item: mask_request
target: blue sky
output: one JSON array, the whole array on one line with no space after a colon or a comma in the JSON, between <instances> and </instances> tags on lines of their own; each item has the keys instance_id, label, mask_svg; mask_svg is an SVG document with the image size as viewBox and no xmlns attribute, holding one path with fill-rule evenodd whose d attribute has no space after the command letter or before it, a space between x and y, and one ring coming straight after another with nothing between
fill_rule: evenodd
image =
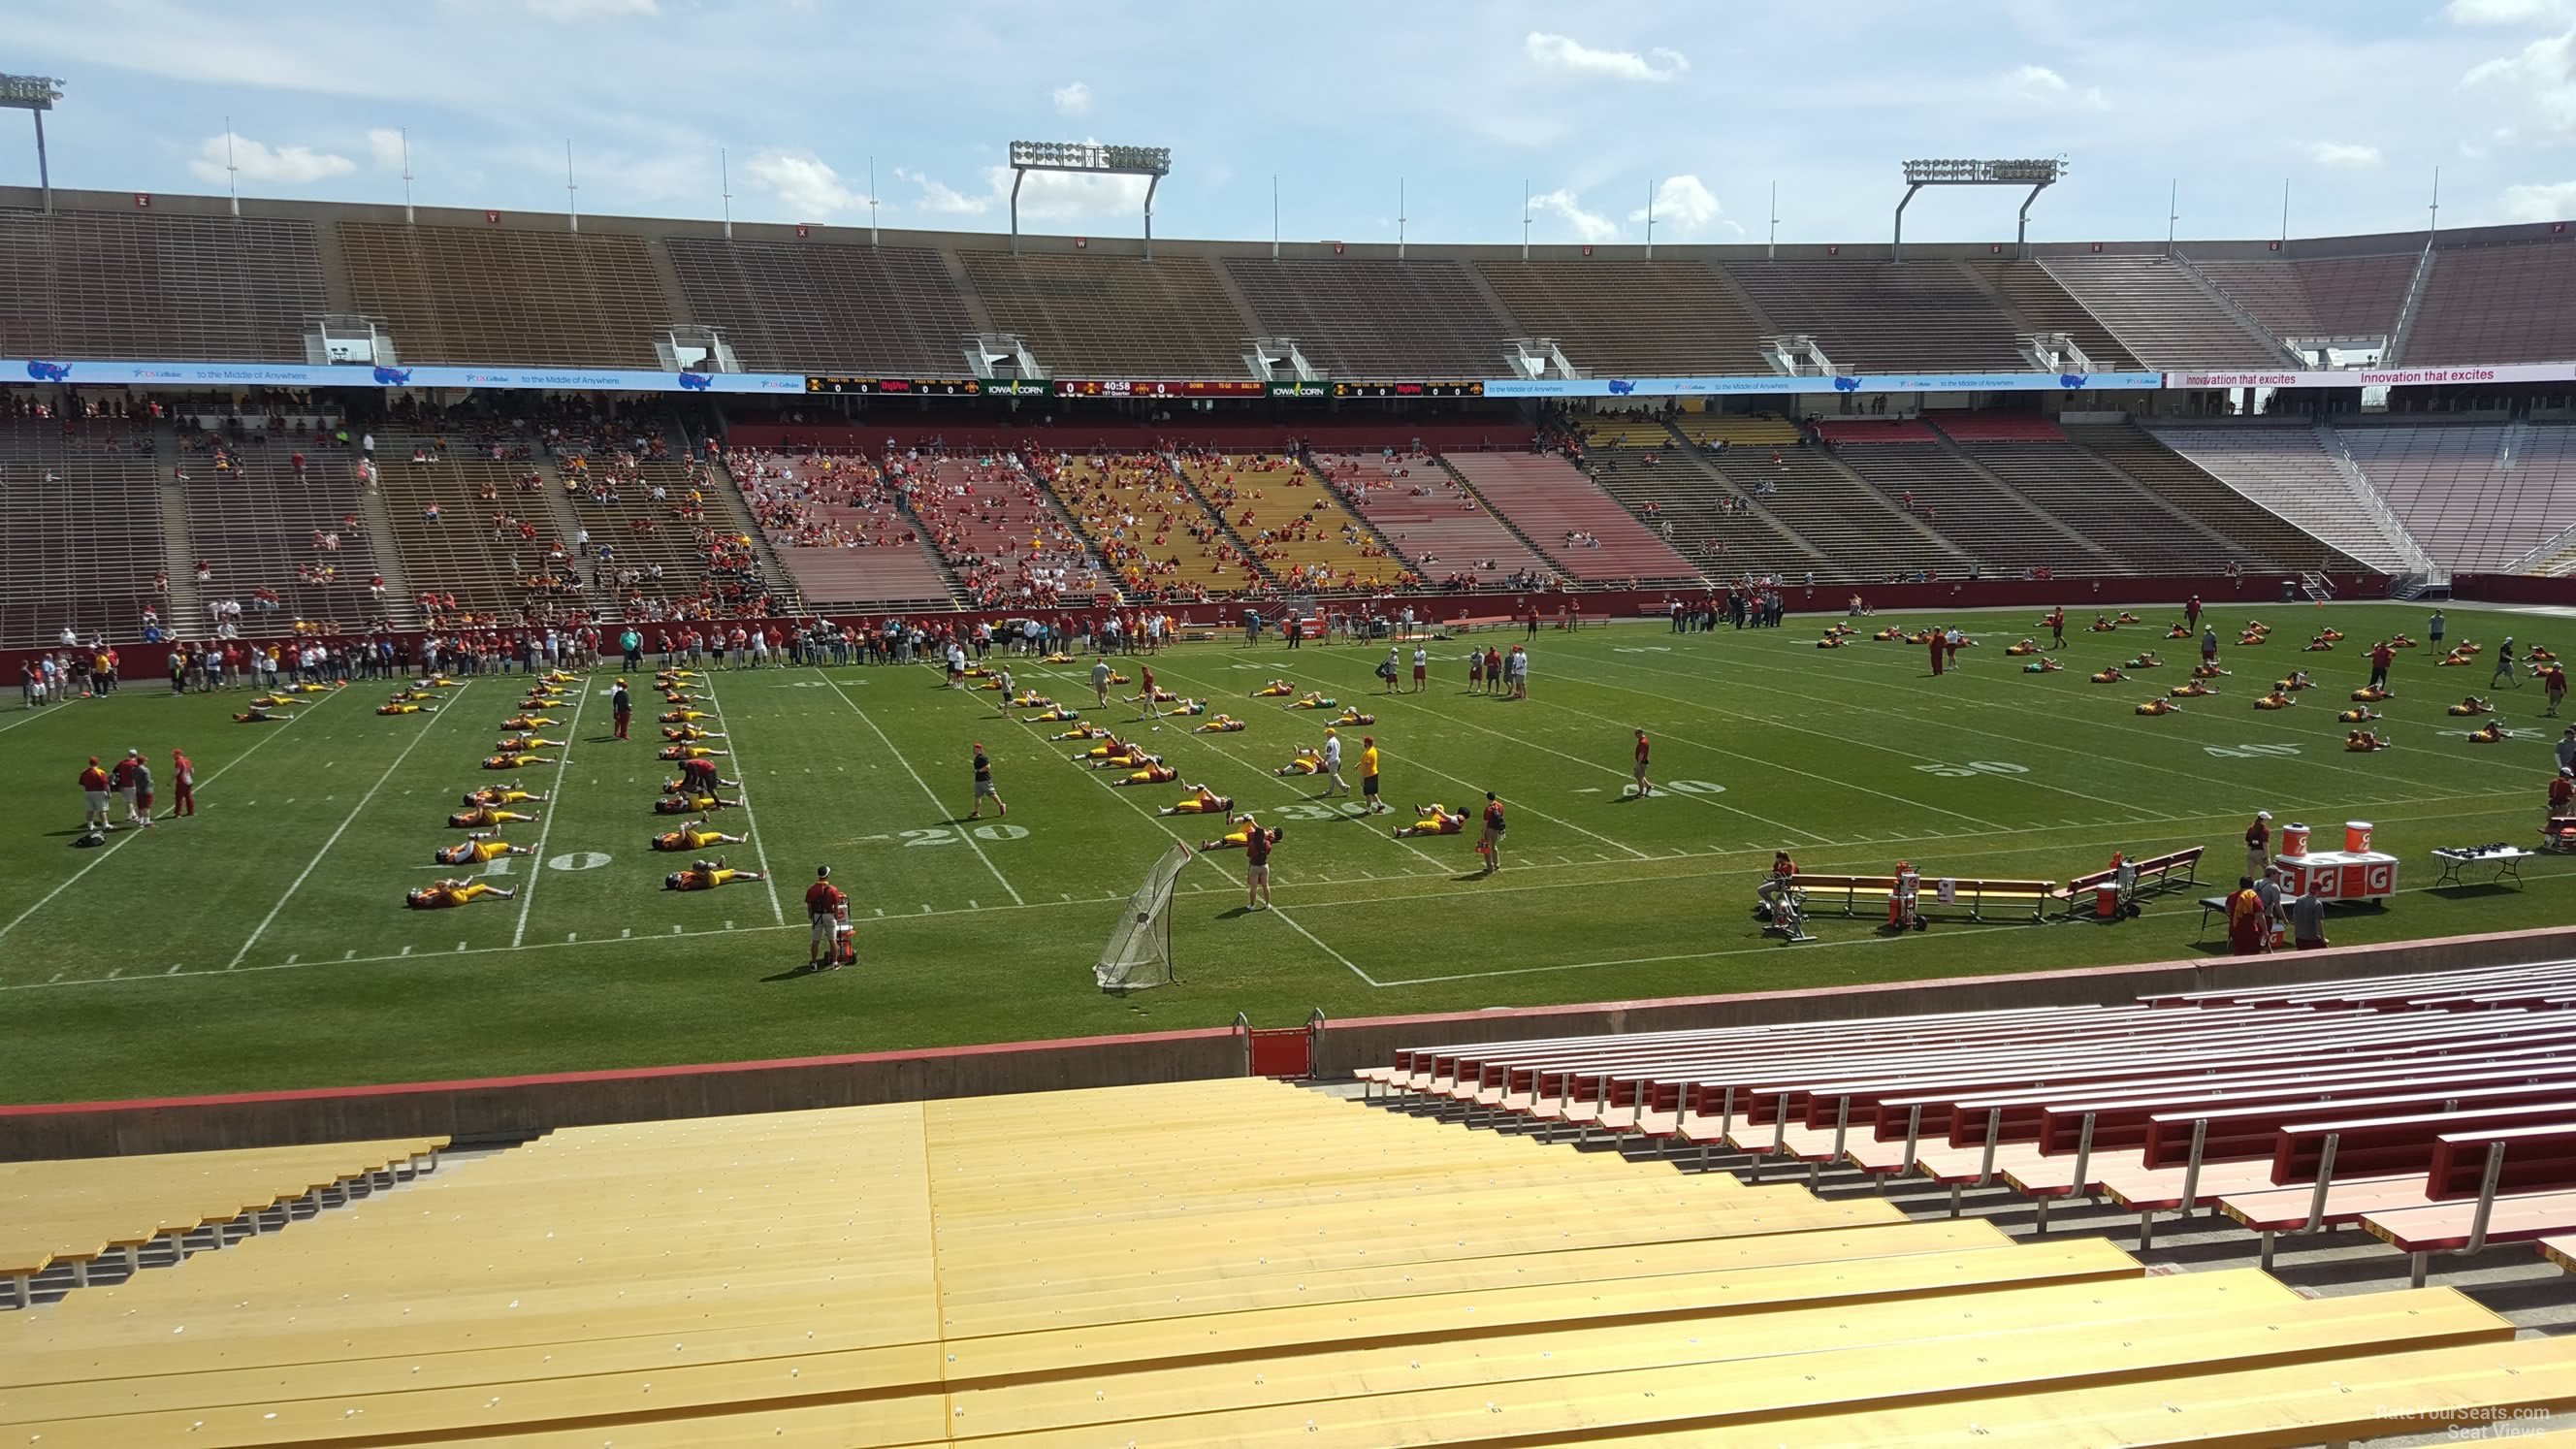
<instances>
[{"instance_id":1,"label":"blue sky","mask_svg":"<svg viewBox=\"0 0 2576 1449\"><path fill-rule=\"evenodd\" d=\"M2555 219L2576 214L2576 0L1978 3L1788 6L1439 4L929 4L902 8L818 0L421 0L414 4L12 0L0 70L65 77L69 94L48 127L58 186L221 194L227 115L243 195L398 202L404 129L419 203L560 212L569 138L582 212L716 217L724 152L736 219L866 223L871 172L884 226L1000 231L1008 140L1065 139L1171 146L1175 162L1156 202L1158 235L1268 238L1275 174L1287 240L1394 239L1487 242L1519 241L1527 184L1534 241L1637 242L1651 190L1657 242L1761 240L1776 180L1783 242L1884 237L1905 157L2067 155L2072 175L2034 208L2035 240L2161 237L2176 174L2183 236L2271 236L2288 182L2293 233L2420 228L2438 166L2445 225ZM1133 235L1137 198L1124 182L1040 178L1023 197L1024 226L1043 231ZM1922 240L2008 237L2017 193L1929 192L1909 210L1909 235ZM33 154L17 116L0 113L0 181L33 183Z\"/></svg>"}]
</instances>

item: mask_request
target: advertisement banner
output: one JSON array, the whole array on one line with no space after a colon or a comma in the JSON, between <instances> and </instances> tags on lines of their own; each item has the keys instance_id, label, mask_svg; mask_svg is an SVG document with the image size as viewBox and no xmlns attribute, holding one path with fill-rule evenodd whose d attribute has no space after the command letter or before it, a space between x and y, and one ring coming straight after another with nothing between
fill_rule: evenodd
<instances>
[{"instance_id":1,"label":"advertisement banner","mask_svg":"<svg viewBox=\"0 0 2576 1449\"><path fill-rule=\"evenodd\" d=\"M1485 395L1502 398L1652 397L1778 394L1844 394L2146 390L2161 387L2165 375L2153 372L2098 372L2089 374L2001 373L1957 373L1658 378L1511 379L1487 382Z\"/></svg>"},{"instance_id":2,"label":"advertisement banner","mask_svg":"<svg viewBox=\"0 0 2576 1449\"><path fill-rule=\"evenodd\" d=\"M2280 370L2251 370L2168 372L2162 375L2165 389L2342 388L2537 383L2576 380L2576 362L2351 369L2330 371Z\"/></svg>"},{"instance_id":3,"label":"advertisement banner","mask_svg":"<svg viewBox=\"0 0 2576 1449\"><path fill-rule=\"evenodd\" d=\"M390 368L348 364L318 366L282 363L56 361L37 359L0 359L0 383L22 382L183 388L238 386L461 389L472 388L650 392L805 393L804 374L699 373L597 369L426 366Z\"/></svg>"}]
</instances>

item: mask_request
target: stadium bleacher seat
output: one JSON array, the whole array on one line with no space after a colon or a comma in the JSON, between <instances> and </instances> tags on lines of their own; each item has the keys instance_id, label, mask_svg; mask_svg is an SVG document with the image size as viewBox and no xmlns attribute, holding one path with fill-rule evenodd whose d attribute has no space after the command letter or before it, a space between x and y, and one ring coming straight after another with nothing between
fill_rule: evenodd
<instances>
[{"instance_id":1,"label":"stadium bleacher seat","mask_svg":"<svg viewBox=\"0 0 2576 1449\"><path fill-rule=\"evenodd\" d=\"M2257 505L2135 424L2068 425L2068 437L2125 477L2149 489L2177 511L2245 550L2266 569L2359 572L2359 562Z\"/></svg>"},{"instance_id":2,"label":"stadium bleacher seat","mask_svg":"<svg viewBox=\"0 0 2576 1449\"><path fill-rule=\"evenodd\" d=\"M882 374L906 377L962 376L967 337L976 330L963 298L940 253L920 248L739 241L674 236L665 244L693 322L719 327L745 368L757 371Z\"/></svg>"},{"instance_id":3,"label":"stadium bleacher seat","mask_svg":"<svg viewBox=\"0 0 2576 1449\"><path fill-rule=\"evenodd\" d=\"M2393 332L2419 260L2413 252L2348 257L2253 261L2199 261L2199 270L2280 339L2314 343L2329 339L2389 338Z\"/></svg>"},{"instance_id":4,"label":"stadium bleacher seat","mask_svg":"<svg viewBox=\"0 0 2576 1449\"><path fill-rule=\"evenodd\" d=\"M1326 591L1364 589L1374 592L1392 587L1411 571L1363 521L1346 509L1303 460L1279 454L1203 454L1184 457L1182 467L1202 498L1224 517L1264 569L1289 589Z\"/></svg>"},{"instance_id":5,"label":"stadium bleacher seat","mask_svg":"<svg viewBox=\"0 0 2576 1449\"><path fill-rule=\"evenodd\" d=\"M1699 458L1768 519L1790 532L1821 560L1812 566L1821 581L1874 582L1919 572L1964 573L1968 560L1822 451L1799 446L1799 428L1781 418L1706 413L1682 415L1675 424L1686 440L1702 446ZM1730 567L1721 570L1730 575L1745 571Z\"/></svg>"},{"instance_id":6,"label":"stadium bleacher seat","mask_svg":"<svg viewBox=\"0 0 2576 1449\"><path fill-rule=\"evenodd\" d=\"M34 358L113 358L161 360L305 361L304 333L328 309L317 228L304 221L63 210L52 214L0 210L0 355Z\"/></svg>"},{"instance_id":7,"label":"stadium bleacher seat","mask_svg":"<svg viewBox=\"0 0 2576 1449\"><path fill-rule=\"evenodd\" d=\"M2249 423L2230 425L2153 424L2148 430L2167 446L2256 503L2367 566L2392 575L2407 572L2403 541L2385 530L2366 483L2338 463L2335 434L2316 426L2295 422Z\"/></svg>"},{"instance_id":8,"label":"stadium bleacher seat","mask_svg":"<svg viewBox=\"0 0 2576 1449\"><path fill-rule=\"evenodd\" d=\"M1055 376L1069 378L1248 378L1240 343L1255 334L1254 324L1237 310L1208 262L1190 257L1154 259L966 251L958 254L974 293L998 328L1017 334Z\"/></svg>"},{"instance_id":9,"label":"stadium bleacher seat","mask_svg":"<svg viewBox=\"0 0 2576 1449\"><path fill-rule=\"evenodd\" d=\"M77 1291L14 1323L0 1370L0 1423L39 1444L559 1438L633 1446L1093 1440L1212 1445L1301 1440L1361 1443L1732 1435L1748 1442L2062 1442L2071 1422L2138 1444L2243 1431L2254 1407L2272 1443L2347 1438L2375 1412L2429 1430L2576 1403L2576 1342L2536 1336L2448 1289L2309 1299L2252 1269L2155 1276L2102 1240L2015 1244L1990 1222L1913 1222L1882 1199L1836 1200L1448 1128L1265 1082L1236 1080L575 1129L450 1166L357 1211L325 1211L247 1251Z\"/></svg>"},{"instance_id":10,"label":"stadium bleacher seat","mask_svg":"<svg viewBox=\"0 0 2576 1449\"><path fill-rule=\"evenodd\" d=\"M1820 555L1721 477L1701 450L1681 443L1663 426L1628 423L1616 431L1592 429L1585 461L1592 477L1606 493L1666 538L1676 551L1712 577L1730 580L1745 577L1801 577L1810 570L1840 578L1844 570L1838 561Z\"/></svg>"},{"instance_id":11,"label":"stadium bleacher seat","mask_svg":"<svg viewBox=\"0 0 2576 1449\"><path fill-rule=\"evenodd\" d=\"M1589 583L1702 584L1696 568L1564 458L1548 453L1455 454L1447 462L1486 503L1570 578Z\"/></svg>"},{"instance_id":12,"label":"stadium bleacher seat","mask_svg":"<svg viewBox=\"0 0 2576 1449\"><path fill-rule=\"evenodd\" d=\"M1248 560L1233 533L1159 453L1067 457L1040 453L1026 461L1089 538L1096 553L1130 596L1203 591L1212 596L1239 593L1267 582L1258 565Z\"/></svg>"},{"instance_id":13,"label":"stadium bleacher seat","mask_svg":"<svg viewBox=\"0 0 2576 1449\"><path fill-rule=\"evenodd\" d=\"M1413 455L1391 458L1384 454L1317 453L1313 458L1338 496L1373 527L1419 575L1436 583L1473 581L1475 587L1496 587L1511 579L1554 574L1554 568L1496 520L1459 479L1428 456Z\"/></svg>"},{"instance_id":14,"label":"stadium bleacher seat","mask_svg":"<svg viewBox=\"0 0 2576 1449\"><path fill-rule=\"evenodd\" d=\"M2340 441L2392 510L2439 565L2458 571L2499 571L2544 544L2576 520L2576 453L2568 446L2576 431L2563 424L2455 424L2426 426L2395 424L2338 426Z\"/></svg>"},{"instance_id":15,"label":"stadium bleacher seat","mask_svg":"<svg viewBox=\"0 0 2576 1449\"><path fill-rule=\"evenodd\" d=\"M2067 334L2097 371L2136 371L2145 365L2039 263L2026 261L1972 260L1961 265L1990 284L2032 334Z\"/></svg>"},{"instance_id":16,"label":"stadium bleacher seat","mask_svg":"<svg viewBox=\"0 0 2576 1449\"><path fill-rule=\"evenodd\" d=\"M392 225L351 221L334 227L356 310L385 325L403 362L416 364L657 367L653 334L681 317L663 294L643 237L619 233Z\"/></svg>"},{"instance_id":17,"label":"stadium bleacher seat","mask_svg":"<svg viewBox=\"0 0 2576 1449\"><path fill-rule=\"evenodd\" d=\"M1730 261L1722 266L1779 332L1810 334L1844 372L1960 371L1965 372L2018 372L2032 370L2015 340L2019 329L2000 301L1962 265L1941 259L1892 263L1825 261Z\"/></svg>"},{"instance_id":18,"label":"stadium bleacher seat","mask_svg":"<svg viewBox=\"0 0 2576 1449\"><path fill-rule=\"evenodd\" d=\"M2279 368L2290 364L2274 340L2258 336L2183 264L2157 256L2047 257L2040 264L2140 361L2150 368L2238 367Z\"/></svg>"},{"instance_id":19,"label":"stadium bleacher seat","mask_svg":"<svg viewBox=\"0 0 2576 1449\"><path fill-rule=\"evenodd\" d=\"M1513 325L1498 314L1461 263L1441 261L1295 260L1228 258L1222 265L1259 320L1261 335L1293 337L1307 360L1343 379L1489 378L1503 365Z\"/></svg>"},{"instance_id":20,"label":"stadium bleacher seat","mask_svg":"<svg viewBox=\"0 0 2576 1449\"><path fill-rule=\"evenodd\" d=\"M810 453L775 455L738 447L726 452L728 471L803 601L814 608L946 608L956 602L950 575L911 514L883 483L878 465L863 456ZM843 440L857 446L854 431Z\"/></svg>"},{"instance_id":21,"label":"stadium bleacher seat","mask_svg":"<svg viewBox=\"0 0 2576 1449\"><path fill-rule=\"evenodd\" d=\"M2552 241L2439 247L2411 328L2394 363L2414 366L2562 360L2576 355L2576 267L2576 249L2558 237Z\"/></svg>"},{"instance_id":22,"label":"stadium bleacher seat","mask_svg":"<svg viewBox=\"0 0 2576 1449\"><path fill-rule=\"evenodd\" d=\"M1480 261L1474 265L1525 335L1555 338L1570 360L1597 373L1636 376L1763 375L1771 371L1761 354L1760 338L1774 331L1726 277L1702 262L1586 261Z\"/></svg>"},{"instance_id":23,"label":"stadium bleacher seat","mask_svg":"<svg viewBox=\"0 0 2576 1449\"><path fill-rule=\"evenodd\" d=\"M2041 566L2058 573L2083 573L2106 566L2102 552L2076 531L1986 475L1975 461L1943 445L1929 424L1919 421L1828 420L1818 425L1840 464L1989 571L2019 574Z\"/></svg>"},{"instance_id":24,"label":"stadium bleacher seat","mask_svg":"<svg viewBox=\"0 0 2576 1449\"><path fill-rule=\"evenodd\" d=\"M30 419L0 425L0 468L6 468L7 487L0 489L0 526L11 538L43 541L43 546L16 551L0 574L0 643L19 647L55 645L63 629L123 642L138 638L145 607L167 608L168 600L154 595L153 578L169 566L161 481L172 461L137 451L149 428L107 420L62 421ZM176 631L204 631L203 619L163 621Z\"/></svg>"},{"instance_id":25,"label":"stadium bleacher seat","mask_svg":"<svg viewBox=\"0 0 2576 1449\"><path fill-rule=\"evenodd\" d=\"M1106 573L1072 524L1051 502L1051 496L1006 456L935 457L910 493L912 507L971 599L984 607L1047 607L1063 601L1090 601L1106 586Z\"/></svg>"}]
</instances>

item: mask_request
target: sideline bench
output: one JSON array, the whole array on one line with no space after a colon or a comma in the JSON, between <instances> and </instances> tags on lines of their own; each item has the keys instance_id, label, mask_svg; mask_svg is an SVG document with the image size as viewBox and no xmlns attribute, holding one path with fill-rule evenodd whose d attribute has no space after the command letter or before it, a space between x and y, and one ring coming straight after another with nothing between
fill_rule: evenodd
<instances>
[{"instance_id":1,"label":"sideline bench","mask_svg":"<svg viewBox=\"0 0 2576 1449\"><path fill-rule=\"evenodd\" d=\"M1987 905L2010 909L2016 919L2026 909L2031 921L2043 920L2057 889L2054 882L2038 880L1950 878L1951 898L1943 901L1938 892L1940 877L1921 875L1915 905L1921 914L1964 912L1969 920L1984 921ZM1893 875L1800 874L1794 878L1796 888L1803 894L1808 914L1838 910L1843 916L1884 915L1897 883Z\"/></svg>"},{"instance_id":2,"label":"sideline bench","mask_svg":"<svg viewBox=\"0 0 2576 1449\"><path fill-rule=\"evenodd\" d=\"M2128 863L2123 867L2106 868L2070 879L2055 895L2066 903L2066 915L2071 919L2087 912L2099 887L2117 882L2125 868L2132 875L2120 898L2124 906L2173 891L2198 888L2197 868L2206 847L2197 846Z\"/></svg>"}]
</instances>

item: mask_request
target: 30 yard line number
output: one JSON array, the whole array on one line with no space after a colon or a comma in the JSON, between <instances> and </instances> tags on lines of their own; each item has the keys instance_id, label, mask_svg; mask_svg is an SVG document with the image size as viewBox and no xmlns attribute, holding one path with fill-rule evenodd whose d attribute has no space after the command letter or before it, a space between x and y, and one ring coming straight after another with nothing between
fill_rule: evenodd
<instances>
[{"instance_id":1,"label":"30 yard line number","mask_svg":"<svg viewBox=\"0 0 2576 1449\"><path fill-rule=\"evenodd\" d=\"M1936 763L1921 764L1914 767L1917 771L1945 778L1965 778L1980 775L2015 776L2029 773L2029 767L2015 763L1995 761L1972 761L1964 764Z\"/></svg>"}]
</instances>

